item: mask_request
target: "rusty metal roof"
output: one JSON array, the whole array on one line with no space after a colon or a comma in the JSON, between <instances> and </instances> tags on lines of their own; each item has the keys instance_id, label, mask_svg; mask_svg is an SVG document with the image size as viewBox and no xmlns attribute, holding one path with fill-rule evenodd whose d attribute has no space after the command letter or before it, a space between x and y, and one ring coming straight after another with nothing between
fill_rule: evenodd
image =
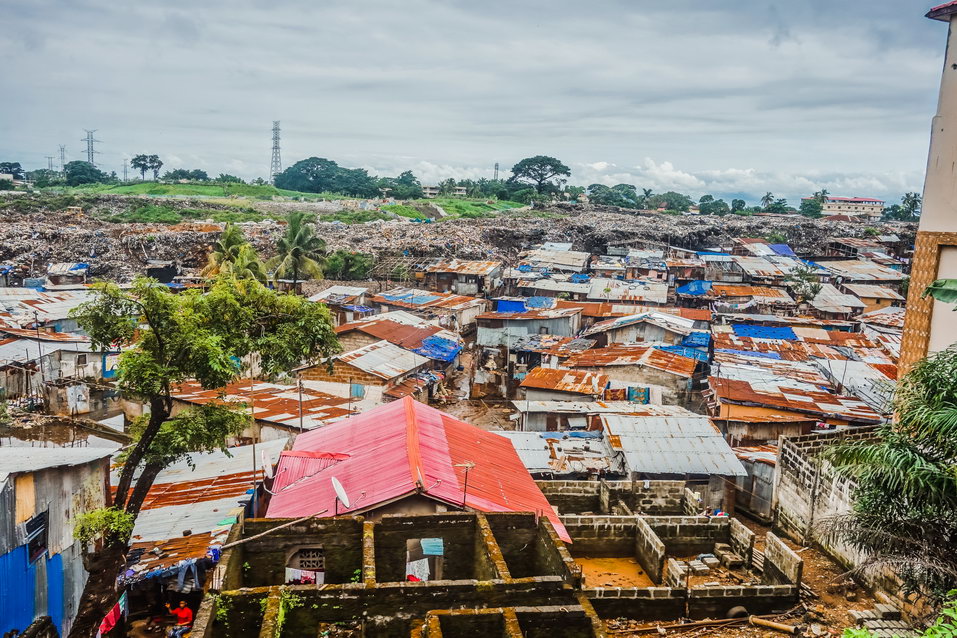
<instances>
[{"instance_id":1,"label":"rusty metal roof","mask_svg":"<svg viewBox=\"0 0 957 638\"><path fill-rule=\"evenodd\" d=\"M901 307L887 307L860 314L857 319L865 323L891 327L898 328L903 328L904 324L905 309Z\"/></svg>"},{"instance_id":2,"label":"rusty metal roof","mask_svg":"<svg viewBox=\"0 0 957 638\"><path fill-rule=\"evenodd\" d=\"M369 319L343 324L336 328L336 333L340 335L352 331L357 331L365 333L378 339L385 340L404 349L413 350L422 347L423 341L429 337L436 336L450 340L456 343L461 343L461 337L457 334L432 324L424 323L417 325L411 325L395 321L389 318L373 316Z\"/></svg>"},{"instance_id":3,"label":"rusty metal roof","mask_svg":"<svg viewBox=\"0 0 957 638\"><path fill-rule=\"evenodd\" d=\"M422 309L441 308L453 310L458 310L477 305L487 305L486 300L452 293L437 292L411 288L397 288L374 295L372 302L391 306L415 309Z\"/></svg>"},{"instance_id":4,"label":"rusty metal roof","mask_svg":"<svg viewBox=\"0 0 957 638\"><path fill-rule=\"evenodd\" d=\"M608 383L607 375L586 371L537 367L529 372L521 382L520 387L559 391L573 393L598 395Z\"/></svg>"},{"instance_id":5,"label":"rusty metal roof","mask_svg":"<svg viewBox=\"0 0 957 638\"><path fill-rule=\"evenodd\" d=\"M859 260L843 260L839 261L824 261L819 264L829 271L850 281L878 281L899 282L904 278L902 273L889 267L871 261Z\"/></svg>"},{"instance_id":6,"label":"rusty metal roof","mask_svg":"<svg viewBox=\"0 0 957 638\"><path fill-rule=\"evenodd\" d=\"M578 315L582 311L578 308L556 308L536 309L532 308L521 312L487 312L477 315L476 319L483 320L487 319L510 320L526 320L568 318Z\"/></svg>"},{"instance_id":7,"label":"rusty metal roof","mask_svg":"<svg viewBox=\"0 0 957 638\"><path fill-rule=\"evenodd\" d=\"M671 352L655 348L647 344L612 344L607 347L588 350L573 356L566 360L565 365L570 368L585 367L632 366L648 367L684 377L692 377L698 364L695 359Z\"/></svg>"},{"instance_id":8,"label":"rusty metal roof","mask_svg":"<svg viewBox=\"0 0 957 638\"><path fill-rule=\"evenodd\" d=\"M413 371L428 363L429 359L395 345L385 340L382 340L352 351L338 355L336 359L371 374L386 380L390 380Z\"/></svg>"},{"instance_id":9,"label":"rusty metal roof","mask_svg":"<svg viewBox=\"0 0 957 638\"><path fill-rule=\"evenodd\" d=\"M709 294L712 297L750 297L761 303L795 304L794 300L789 296L784 289L764 286L753 286L745 284L731 284L719 282L713 282Z\"/></svg>"},{"instance_id":10,"label":"rusty metal roof","mask_svg":"<svg viewBox=\"0 0 957 638\"><path fill-rule=\"evenodd\" d=\"M426 267L426 272L433 273L451 273L480 276L489 276L498 268L502 267L502 262L498 261L476 261L462 260L455 258L449 258L436 261Z\"/></svg>"},{"instance_id":11,"label":"rusty metal roof","mask_svg":"<svg viewBox=\"0 0 957 638\"><path fill-rule=\"evenodd\" d=\"M688 319L676 314L663 313L655 311L614 318L599 322L594 324L583 333L585 336L622 328L638 323L649 323L674 333L687 335L694 331L694 319Z\"/></svg>"},{"instance_id":12,"label":"rusty metal roof","mask_svg":"<svg viewBox=\"0 0 957 638\"><path fill-rule=\"evenodd\" d=\"M595 340L572 337L554 335L528 334L518 339L509 349L515 352L522 351L567 357L579 352L590 349L597 343Z\"/></svg>"},{"instance_id":13,"label":"rusty metal roof","mask_svg":"<svg viewBox=\"0 0 957 638\"><path fill-rule=\"evenodd\" d=\"M709 380L709 386L715 397L721 402L772 408L794 413L818 415L822 420L830 418L859 423L880 423L884 418L859 399L832 394L827 392L788 387L783 383L776 387L766 385L756 389L751 382L738 379L726 379L711 376Z\"/></svg>"},{"instance_id":14,"label":"rusty metal roof","mask_svg":"<svg viewBox=\"0 0 957 638\"><path fill-rule=\"evenodd\" d=\"M848 289L853 294L860 298L888 299L896 301L903 301L905 298L895 291L887 287L878 285L858 284L845 284L844 287Z\"/></svg>"}]
</instances>

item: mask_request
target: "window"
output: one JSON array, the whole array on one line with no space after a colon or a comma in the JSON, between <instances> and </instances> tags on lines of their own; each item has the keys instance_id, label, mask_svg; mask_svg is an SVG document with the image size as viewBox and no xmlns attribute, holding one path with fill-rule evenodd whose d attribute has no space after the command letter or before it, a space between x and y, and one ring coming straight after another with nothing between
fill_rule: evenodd
<instances>
[{"instance_id":1,"label":"window","mask_svg":"<svg viewBox=\"0 0 957 638\"><path fill-rule=\"evenodd\" d=\"M415 581L441 580L443 576L444 556L444 542L442 538L425 538L421 539L407 539L406 580Z\"/></svg>"},{"instance_id":2,"label":"window","mask_svg":"<svg viewBox=\"0 0 957 638\"><path fill-rule=\"evenodd\" d=\"M48 541L47 534L48 511L45 511L28 520L25 524L28 548L29 562L33 563L46 554Z\"/></svg>"},{"instance_id":3,"label":"window","mask_svg":"<svg viewBox=\"0 0 957 638\"><path fill-rule=\"evenodd\" d=\"M324 549L320 546L301 548L290 557L285 570L285 578L286 584L321 584L325 582Z\"/></svg>"},{"instance_id":4,"label":"window","mask_svg":"<svg viewBox=\"0 0 957 638\"><path fill-rule=\"evenodd\" d=\"M85 354L80 354L76 356L76 365L79 366L83 366L87 365L87 355Z\"/></svg>"}]
</instances>

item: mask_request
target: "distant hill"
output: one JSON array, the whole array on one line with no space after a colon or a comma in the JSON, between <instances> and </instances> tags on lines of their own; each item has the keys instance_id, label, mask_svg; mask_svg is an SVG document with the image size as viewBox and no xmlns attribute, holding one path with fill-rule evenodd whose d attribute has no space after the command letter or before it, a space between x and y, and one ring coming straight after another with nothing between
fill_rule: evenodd
<instances>
[{"instance_id":1,"label":"distant hill","mask_svg":"<svg viewBox=\"0 0 957 638\"><path fill-rule=\"evenodd\" d=\"M271 185L258 185L227 183L177 183L143 182L130 184L91 184L65 189L69 192L77 193L135 195L193 197L242 197L258 199L269 199L276 196L292 197L316 200L321 199L349 199L342 196L330 194L305 193L278 189Z\"/></svg>"}]
</instances>

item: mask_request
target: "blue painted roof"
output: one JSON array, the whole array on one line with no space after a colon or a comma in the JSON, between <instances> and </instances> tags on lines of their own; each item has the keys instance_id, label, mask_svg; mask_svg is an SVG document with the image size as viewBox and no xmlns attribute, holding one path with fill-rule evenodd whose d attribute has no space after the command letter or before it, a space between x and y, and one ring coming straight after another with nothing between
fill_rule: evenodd
<instances>
[{"instance_id":1,"label":"blue painted roof","mask_svg":"<svg viewBox=\"0 0 957 638\"><path fill-rule=\"evenodd\" d=\"M716 349L715 352L729 353L758 358L762 358L779 360L782 359L780 353L772 352L763 352L742 350L730 349Z\"/></svg>"},{"instance_id":2,"label":"blue painted roof","mask_svg":"<svg viewBox=\"0 0 957 638\"><path fill-rule=\"evenodd\" d=\"M695 253L699 256L708 255L719 255L730 256L730 253L723 252L709 251L699 251Z\"/></svg>"},{"instance_id":3,"label":"blue painted roof","mask_svg":"<svg viewBox=\"0 0 957 638\"><path fill-rule=\"evenodd\" d=\"M414 352L428 358L448 362L453 361L462 349L463 346L451 340L435 336L431 336L424 339L421 346L412 350Z\"/></svg>"},{"instance_id":4,"label":"blue painted roof","mask_svg":"<svg viewBox=\"0 0 957 638\"><path fill-rule=\"evenodd\" d=\"M712 281L696 280L676 288L676 294L686 294L698 296L703 295L710 291L712 286Z\"/></svg>"},{"instance_id":5,"label":"blue painted roof","mask_svg":"<svg viewBox=\"0 0 957 638\"><path fill-rule=\"evenodd\" d=\"M527 310L525 301L521 300L509 300L501 299L496 301L496 312L501 313L524 312Z\"/></svg>"},{"instance_id":6,"label":"blue painted roof","mask_svg":"<svg viewBox=\"0 0 957 638\"><path fill-rule=\"evenodd\" d=\"M590 281L590 276L586 274L580 273L575 273L570 276L570 281L573 283L586 283Z\"/></svg>"},{"instance_id":7,"label":"blue painted roof","mask_svg":"<svg viewBox=\"0 0 957 638\"><path fill-rule=\"evenodd\" d=\"M746 324L733 324L732 328L735 335L741 337L745 337L765 339L778 339L792 341L796 341L798 338L791 327L761 326Z\"/></svg>"},{"instance_id":8,"label":"blue painted roof","mask_svg":"<svg viewBox=\"0 0 957 638\"><path fill-rule=\"evenodd\" d=\"M796 253L786 244L769 244L771 250L778 255L782 256L793 257L797 257Z\"/></svg>"},{"instance_id":9,"label":"blue painted roof","mask_svg":"<svg viewBox=\"0 0 957 638\"><path fill-rule=\"evenodd\" d=\"M656 349L677 354L700 361L708 361L708 352L684 346L674 345L668 345L666 346L655 346Z\"/></svg>"},{"instance_id":10,"label":"blue painted roof","mask_svg":"<svg viewBox=\"0 0 957 638\"><path fill-rule=\"evenodd\" d=\"M396 295L383 294L382 297L390 301L400 301L415 305L419 305L439 299L441 297L434 295L416 295L412 292L407 292Z\"/></svg>"},{"instance_id":11,"label":"blue painted roof","mask_svg":"<svg viewBox=\"0 0 957 638\"><path fill-rule=\"evenodd\" d=\"M683 338L681 342L681 346L686 346L692 348L703 347L707 348L711 340L711 335L709 332L699 331L697 332L693 332Z\"/></svg>"},{"instance_id":12,"label":"blue painted roof","mask_svg":"<svg viewBox=\"0 0 957 638\"><path fill-rule=\"evenodd\" d=\"M533 296L525 299L525 306L528 308L553 308L555 301L553 297Z\"/></svg>"}]
</instances>

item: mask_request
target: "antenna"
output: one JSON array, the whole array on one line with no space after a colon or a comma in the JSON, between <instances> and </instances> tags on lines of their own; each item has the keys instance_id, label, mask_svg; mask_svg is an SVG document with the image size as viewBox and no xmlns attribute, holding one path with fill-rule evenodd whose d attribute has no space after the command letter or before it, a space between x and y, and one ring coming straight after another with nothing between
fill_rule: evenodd
<instances>
[{"instance_id":1,"label":"antenna","mask_svg":"<svg viewBox=\"0 0 957 638\"><path fill-rule=\"evenodd\" d=\"M336 477L331 477L330 480L336 494L335 509L335 515L338 516L338 506L340 502L344 505L347 510L350 506L350 500L343 486Z\"/></svg>"},{"instance_id":2,"label":"antenna","mask_svg":"<svg viewBox=\"0 0 957 638\"><path fill-rule=\"evenodd\" d=\"M465 461L465 462L453 465L453 467L459 467L464 468L464 474L465 472L464 480L463 493L462 508L466 507L467 497L468 479L469 471L475 467L475 463L471 461Z\"/></svg>"},{"instance_id":3,"label":"antenna","mask_svg":"<svg viewBox=\"0 0 957 638\"><path fill-rule=\"evenodd\" d=\"M496 181L499 179L499 164L497 161L494 165L494 171L493 180Z\"/></svg>"},{"instance_id":4,"label":"antenna","mask_svg":"<svg viewBox=\"0 0 957 638\"><path fill-rule=\"evenodd\" d=\"M273 145L272 146L272 155L270 173L270 181L274 183L276 175L282 172L282 168L280 146L280 121L273 121L272 136Z\"/></svg>"},{"instance_id":5,"label":"antenna","mask_svg":"<svg viewBox=\"0 0 957 638\"><path fill-rule=\"evenodd\" d=\"M85 129L87 136L80 141L85 141L87 146L87 160L91 165L95 166L94 155L100 153L94 149L94 143L102 142L94 138L95 129L91 130Z\"/></svg>"}]
</instances>

